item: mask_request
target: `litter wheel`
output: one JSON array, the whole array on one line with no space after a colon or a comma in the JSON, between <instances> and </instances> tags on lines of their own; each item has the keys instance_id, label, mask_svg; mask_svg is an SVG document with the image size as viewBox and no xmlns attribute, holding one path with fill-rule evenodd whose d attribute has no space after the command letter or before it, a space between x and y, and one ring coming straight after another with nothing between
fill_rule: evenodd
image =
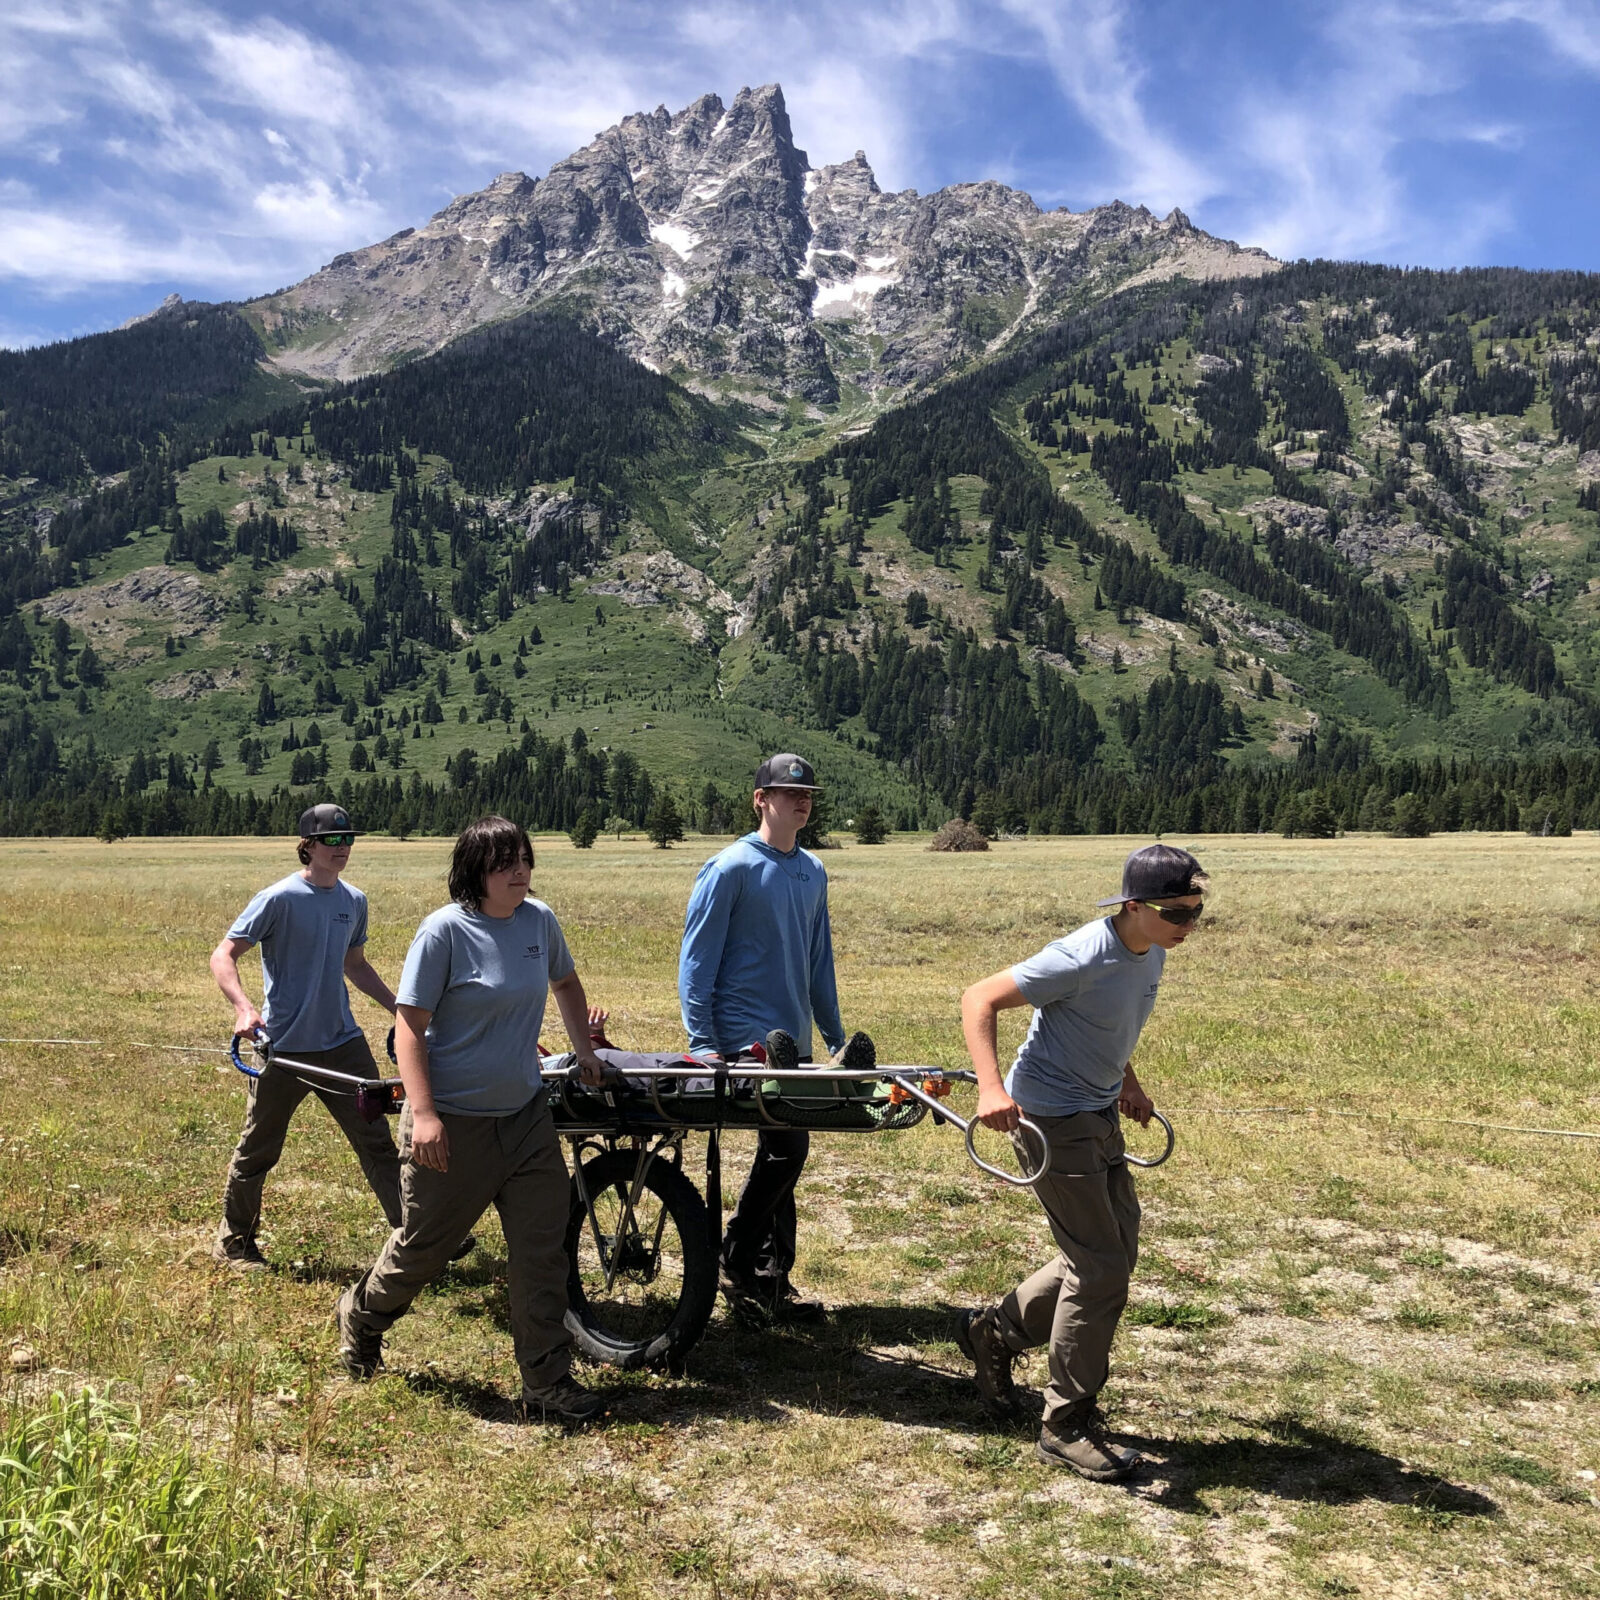
<instances>
[{"instance_id":1,"label":"litter wheel","mask_svg":"<svg viewBox=\"0 0 1600 1600\"><path fill-rule=\"evenodd\" d=\"M580 1349L591 1358L623 1368L678 1367L705 1330L715 1305L717 1272L704 1199L680 1168L659 1157L652 1159L630 1209L639 1156L631 1150L610 1150L582 1163L583 1186L592 1203L586 1208L575 1176L566 1241L570 1264L567 1325Z\"/></svg>"}]
</instances>

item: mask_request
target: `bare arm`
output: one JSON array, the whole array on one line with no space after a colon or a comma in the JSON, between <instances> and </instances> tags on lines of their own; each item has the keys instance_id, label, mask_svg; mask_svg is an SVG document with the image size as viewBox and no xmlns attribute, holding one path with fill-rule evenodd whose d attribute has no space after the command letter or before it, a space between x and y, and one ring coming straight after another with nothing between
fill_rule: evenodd
<instances>
[{"instance_id":1,"label":"bare arm","mask_svg":"<svg viewBox=\"0 0 1600 1600\"><path fill-rule=\"evenodd\" d=\"M244 989L237 965L239 958L253 947L253 941L241 938L224 938L212 952L209 963L211 971L221 991L235 1008L234 1033L250 1033L262 1027L262 1019L259 1011Z\"/></svg>"},{"instance_id":2,"label":"bare arm","mask_svg":"<svg viewBox=\"0 0 1600 1600\"><path fill-rule=\"evenodd\" d=\"M965 1042L978 1079L979 1095L977 1114L985 1126L1000 1131L1011 1131L1018 1126L1020 1113L1016 1104L1005 1090L997 1056L997 1016L1000 1011L1027 1005L1008 968L969 987L962 995L962 1019Z\"/></svg>"},{"instance_id":3,"label":"bare arm","mask_svg":"<svg viewBox=\"0 0 1600 1600\"><path fill-rule=\"evenodd\" d=\"M581 981L575 970L563 978L551 982L550 989L555 999L576 1058L579 1062L583 1082L597 1087L603 1079L604 1065L595 1054L590 1035L590 1010Z\"/></svg>"},{"instance_id":4,"label":"bare arm","mask_svg":"<svg viewBox=\"0 0 1600 1600\"><path fill-rule=\"evenodd\" d=\"M350 983L393 1015L397 1009L394 994L377 973L366 957L364 945L351 947L346 953L343 965L344 974Z\"/></svg>"},{"instance_id":5,"label":"bare arm","mask_svg":"<svg viewBox=\"0 0 1600 1600\"><path fill-rule=\"evenodd\" d=\"M447 1134L434 1106L426 1033L432 1015L431 1011L401 1004L396 1010L395 1039L397 1065L412 1116L411 1156L419 1165L442 1172L448 1170L449 1148Z\"/></svg>"},{"instance_id":6,"label":"bare arm","mask_svg":"<svg viewBox=\"0 0 1600 1600\"><path fill-rule=\"evenodd\" d=\"M1119 1101L1120 1111L1138 1121L1143 1126L1148 1126L1154 1109L1153 1100L1141 1087L1131 1061L1125 1065L1124 1079Z\"/></svg>"}]
</instances>

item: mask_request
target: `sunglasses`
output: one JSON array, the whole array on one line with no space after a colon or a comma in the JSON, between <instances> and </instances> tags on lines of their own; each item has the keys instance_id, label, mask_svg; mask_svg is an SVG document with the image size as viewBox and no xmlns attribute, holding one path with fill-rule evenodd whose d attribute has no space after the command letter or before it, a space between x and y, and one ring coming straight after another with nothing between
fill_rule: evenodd
<instances>
[{"instance_id":1,"label":"sunglasses","mask_svg":"<svg viewBox=\"0 0 1600 1600\"><path fill-rule=\"evenodd\" d=\"M1204 909L1204 904L1184 907L1164 907L1146 901L1141 902L1157 913L1161 919L1175 926L1188 926L1198 921Z\"/></svg>"},{"instance_id":2,"label":"sunglasses","mask_svg":"<svg viewBox=\"0 0 1600 1600\"><path fill-rule=\"evenodd\" d=\"M332 848L343 848L352 846L357 836L353 833L340 833L336 834L327 834L316 836L314 842L326 845Z\"/></svg>"}]
</instances>

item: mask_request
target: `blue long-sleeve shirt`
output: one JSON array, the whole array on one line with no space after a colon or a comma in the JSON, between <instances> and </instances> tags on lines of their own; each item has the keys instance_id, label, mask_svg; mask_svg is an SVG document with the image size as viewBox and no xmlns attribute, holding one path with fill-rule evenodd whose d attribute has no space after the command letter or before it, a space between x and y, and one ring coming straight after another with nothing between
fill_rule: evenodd
<instances>
[{"instance_id":1,"label":"blue long-sleeve shirt","mask_svg":"<svg viewBox=\"0 0 1600 1600\"><path fill-rule=\"evenodd\" d=\"M679 970L680 1003L691 1051L733 1055L778 1027L792 1034L804 1055L811 1053L813 1020L831 1052L845 1042L837 1001L825 871L817 856L798 847L784 855L751 832L702 866L689 899Z\"/></svg>"}]
</instances>

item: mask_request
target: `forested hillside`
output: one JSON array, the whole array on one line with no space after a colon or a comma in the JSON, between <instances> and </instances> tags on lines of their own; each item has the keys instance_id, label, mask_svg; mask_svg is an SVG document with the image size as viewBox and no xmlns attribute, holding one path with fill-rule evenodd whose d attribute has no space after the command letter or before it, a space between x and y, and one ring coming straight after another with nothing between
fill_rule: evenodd
<instances>
[{"instance_id":1,"label":"forested hillside","mask_svg":"<svg viewBox=\"0 0 1600 1600\"><path fill-rule=\"evenodd\" d=\"M177 350L168 404L134 397L138 349L91 353L108 378L79 407L63 384L74 345L7 359L0 590L0 828L278 830L310 789L340 792L377 826L448 829L481 804L512 805L541 827L643 825L667 796L688 825L728 827L762 748L798 746L830 777L836 822L871 802L902 828L969 814L990 832L1599 826L1600 280L1577 274L1436 273L1305 262L1250 281L1148 284L1081 312L871 421L797 402L782 414L724 410L559 318L520 318L393 371L198 427L205 405L249 390L233 318L192 316Z\"/></svg>"}]
</instances>

